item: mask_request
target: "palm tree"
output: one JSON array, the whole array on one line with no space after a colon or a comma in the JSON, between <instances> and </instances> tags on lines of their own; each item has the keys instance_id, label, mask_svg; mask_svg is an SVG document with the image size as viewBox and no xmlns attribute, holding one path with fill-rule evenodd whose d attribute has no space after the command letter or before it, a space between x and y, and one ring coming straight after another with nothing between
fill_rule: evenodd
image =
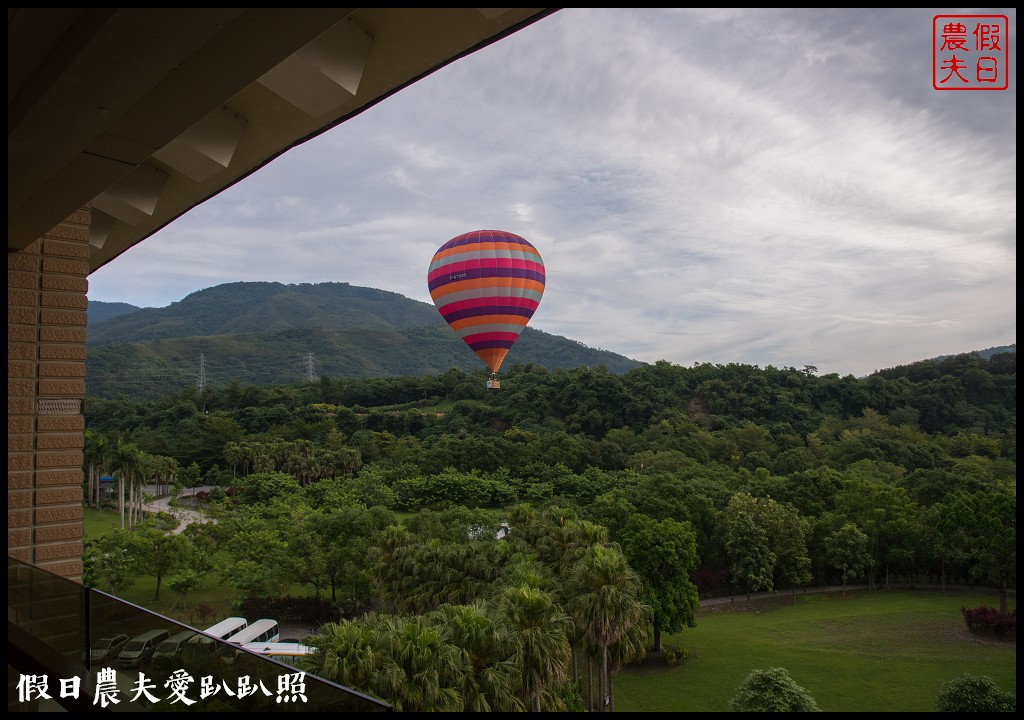
<instances>
[{"instance_id":1,"label":"palm tree","mask_svg":"<svg viewBox=\"0 0 1024 720\"><path fill-rule=\"evenodd\" d=\"M522 585L506 588L500 597L499 606L505 618L517 647L516 661L521 673L521 696L529 703L530 711L541 712L541 697L545 690L564 681L568 674L571 657L570 639L573 628L572 620L554 600L550 594L538 588Z\"/></svg>"},{"instance_id":2,"label":"palm tree","mask_svg":"<svg viewBox=\"0 0 1024 720\"><path fill-rule=\"evenodd\" d=\"M619 640L608 647L609 670L608 683L608 712L614 712L615 706L613 684L612 680L616 672L624 665L630 662L643 659L650 637L650 628L653 622L653 612L648 606L644 606L644 618L631 626L629 630L622 635Z\"/></svg>"},{"instance_id":3,"label":"palm tree","mask_svg":"<svg viewBox=\"0 0 1024 720\"><path fill-rule=\"evenodd\" d=\"M161 494L166 494L170 486L174 483L176 475L178 471L178 462L175 458L167 456L158 456L159 463L157 472L163 486L161 489Z\"/></svg>"},{"instance_id":4,"label":"palm tree","mask_svg":"<svg viewBox=\"0 0 1024 720\"><path fill-rule=\"evenodd\" d=\"M244 455L244 451L241 445L235 442L227 442L224 448L224 455L226 462L232 467L232 477L236 477L236 472L238 465L242 463Z\"/></svg>"},{"instance_id":5,"label":"palm tree","mask_svg":"<svg viewBox=\"0 0 1024 720\"><path fill-rule=\"evenodd\" d=\"M121 529L125 528L125 484L134 482L134 478L141 473L141 457L139 449L133 444L119 440L113 452L111 461L113 470L118 473L119 499L119 509L121 520Z\"/></svg>"},{"instance_id":6,"label":"palm tree","mask_svg":"<svg viewBox=\"0 0 1024 720\"><path fill-rule=\"evenodd\" d=\"M86 465L87 483L87 502L92 507L99 506L100 481L110 453L110 447L107 439L91 430L86 430L84 434L84 457Z\"/></svg>"},{"instance_id":7,"label":"palm tree","mask_svg":"<svg viewBox=\"0 0 1024 720\"><path fill-rule=\"evenodd\" d=\"M641 583L621 552L617 547L594 545L589 548L570 573L570 586L576 593L569 602L570 609L582 625L591 643L600 650L601 658L599 684L601 709L605 709L605 699L608 695L609 679L609 647L616 643L636 625L644 620L645 607L640 601Z\"/></svg>"},{"instance_id":8,"label":"palm tree","mask_svg":"<svg viewBox=\"0 0 1024 720\"><path fill-rule=\"evenodd\" d=\"M140 469L135 478L135 504L134 515L135 523L141 522L144 516L143 513L144 493L143 488L147 480L151 479L156 476L160 463L157 457L144 452L140 452Z\"/></svg>"},{"instance_id":9,"label":"palm tree","mask_svg":"<svg viewBox=\"0 0 1024 720\"><path fill-rule=\"evenodd\" d=\"M382 648L389 656L390 673L379 677L389 679L388 694L397 711L418 712L460 712L464 710L463 697L457 688L463 684L464 668L460 660L459 649L450 643L450 633L447 627L433 626L426 616L397 617L379 616Z\"/></svg>"},{"instance_id":10,"label":"palm tree","mask_svg":"<svg viewBox=\"0 0 1024 720\"><path fill-rule=\"evenodd\" d=\"M378 675L383 671L385 655L378 650L378 632L365 621L347 621L340 623L328 623L321 626L316 634L306 641L316 650L304 659L302 668L330 681L371 694L378 693L378 686L391 684L380 682Z\"/></svg>"},{"instance_id":11,"label":"palm tree","mask_svg":"<svg viewBox=\"0 0 1024 720\"><path fill-rule=\"evenodd\" d=\"M521 712L526 708L517 693L521 681L519 669L514 661L515 646L508 630L480 600L470 605L442 605L430 615L434 622L449 629L452 644L460 650L464 669L463 683L460 690L466 712Z\"/></svg>"}]
</instances>

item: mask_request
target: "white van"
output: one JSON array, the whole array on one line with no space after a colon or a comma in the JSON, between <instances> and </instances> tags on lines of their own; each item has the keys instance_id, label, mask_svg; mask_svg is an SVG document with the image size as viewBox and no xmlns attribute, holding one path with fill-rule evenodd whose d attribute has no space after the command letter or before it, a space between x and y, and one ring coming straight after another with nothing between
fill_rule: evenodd
<instances>
[{"instance_id":1,"label":"white van","mask_svg":"<svg viewBox=\"0 0 1024 720\"><path fill-rule=\"evenodd\" d=\"M277 620L267 619L262 619L256 621L240 632L235 634L228 638L228 642L240 646L252 643L271 643L279 641L280 633L280 628Z\"/></svg>"},{"instance_id":2,"label":"white van","mask_svg":"<svg viewBox=\"0 0 1024 720\"><path fill-rule=\"evenodd\" d=\"M186 644L197 636L196 631L182 631L170 637L159 644L153 654L154 659L161 657L169 657L179 653L183 650Z\"/></svg>"},{"instance_id":3,"label":"white van","mask_svg":"<svg viewBox=\"0 0 1024 720\"><path fill-rule=\"evenodd\" d=\"M170 636L170 632L166 629L156 629L139 635L126 642L118 656L118 661L122 668L139 668L151 659L158 645Z\"/></svg>"},{"instance_id":4,"label":"white van","mask_svg":"<svg viewBox=\"0 0 1024 720\"><path fill-rule=\"evenodd\" d=\"M228 640L234 635L248 627L248 623L246 619L242 617L229 617L208 628L201 634L197 634L190 642L208 645L212 645L214 641L210 637L220 640Z\"/></svg>"},{"instance_id":5,"label":"white van","mask_svg":"<svg viewBox=\"0 0 1024 720\"><path fill-rule=\"evenodd\" d=\"M226 647L218 649L218 653L227 663L232 663L237 655L237 649L251 643L274 643L280 640L280 627L277 621L272 619L261 619L252 623L245 629L228 638L228 645L235 648L234 653Z\"/></svg>"}]
</instances>

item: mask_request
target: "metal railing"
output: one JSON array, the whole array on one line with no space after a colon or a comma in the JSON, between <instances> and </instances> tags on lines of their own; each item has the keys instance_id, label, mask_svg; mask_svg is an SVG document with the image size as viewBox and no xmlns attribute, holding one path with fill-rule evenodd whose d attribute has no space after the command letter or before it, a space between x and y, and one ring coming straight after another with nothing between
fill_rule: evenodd
<instances>
[{"instance_id":1,"label":"metal railing","mask_svg":"<svg viewBox=\"0 0 1024 720\"><path fill-rule=\"evenodd\" d=\"M209 643L188 643L172 655L153 655L160 640L184 631L202 632L146 609L9 557L8 562L8 712L73 711L264 712L349 712L390 711L392 705L209 636ZM121 652L135 639L131 652Z\"/></svg>"}]
</instances>

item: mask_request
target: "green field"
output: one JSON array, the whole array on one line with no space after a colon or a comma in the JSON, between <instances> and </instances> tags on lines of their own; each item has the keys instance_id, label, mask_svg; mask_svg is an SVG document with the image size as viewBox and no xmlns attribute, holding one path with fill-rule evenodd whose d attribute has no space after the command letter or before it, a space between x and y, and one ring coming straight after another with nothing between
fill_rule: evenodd
<instances>
[{"instance_id":1,"label":"green field","mask_svg":"<svg viewBox=\"0 0 1024 720\"><path fill-rule=\"evenodd\" d=\"M959 607L998 606L998 597L991 592L867 591L847 594L799 595L795 606L776 600L752 604L749 613L739 603L728 611L700 610L697 627L664 638L664 644L686 649L689 658L675 667L650 662L620 671L614 680L615 710L650 712L726 712L737 688L752 670L781 667L814 698L822 712L930 712L942 682L967 674L991 677L1004 691L1016 692L1016 643L982 639L968 634Z\"/></svg>"},{"instance_id":2,"label":"green field","mask_svg":"<svg viewBox=\"0 0 1024 720\"><path fill-rule=\"evenodd\" d=\"M86 506L83 510L83 518L84 540L94 540L120 527L120 515L118 511L114 510L100 510Z\"/></svg>"}]
</instances>

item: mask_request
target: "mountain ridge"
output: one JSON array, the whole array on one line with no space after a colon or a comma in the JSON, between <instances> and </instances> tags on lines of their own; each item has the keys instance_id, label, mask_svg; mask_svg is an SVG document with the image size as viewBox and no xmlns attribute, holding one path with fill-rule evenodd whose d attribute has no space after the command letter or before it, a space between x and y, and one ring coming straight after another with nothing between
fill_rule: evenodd
<instances>
[{"instance_id":1,"label":"mountain ridge","mask_svg":"<svg viewBox=\"0 0 1024 720\"><path fill-rule=\"evenodd\" d=\"M103 320L88 323L87 387L91 395L166 393L189 383L283 384L326 376L359 378L443 373L453 367L469 373L483 368L482 363L444 321L434 306L392 292L342 283L294 284L267 282L237 282L199 290L164 308L137 308L121 303L113 316L101 301L89 301L90 316L95 309ZM536 364L551 370L602 365L611 372L620 374L645 363L527 327L510 353L508 363Z\"/></svg>"},{"instance_id":2,"label":"mountain ridge","mask_svg":"<svg viewBox=\"0 0 1024 720\"><path fill-rule=\"evenodd\" d=\"M480 371L484 366L436 312L435 306L393 292L343 283L289 284L262 281L227 283L198 290L163 308L144 308L127 304L89 300L86 368L88 393L101 396L123 393L150 396L172 392L190 384L289 384L322 376L362 378L442 373L454 368L466 372ZM609 351L592 348L572 339L527 327L510 353L506 364L535 364L551 370L600 365L619 375L646 364ZM1001 352L1016 352L1014 344L963 353L987 359ZM941 362L953 353L921 361Z\"/></svg>"}]
</instances>

